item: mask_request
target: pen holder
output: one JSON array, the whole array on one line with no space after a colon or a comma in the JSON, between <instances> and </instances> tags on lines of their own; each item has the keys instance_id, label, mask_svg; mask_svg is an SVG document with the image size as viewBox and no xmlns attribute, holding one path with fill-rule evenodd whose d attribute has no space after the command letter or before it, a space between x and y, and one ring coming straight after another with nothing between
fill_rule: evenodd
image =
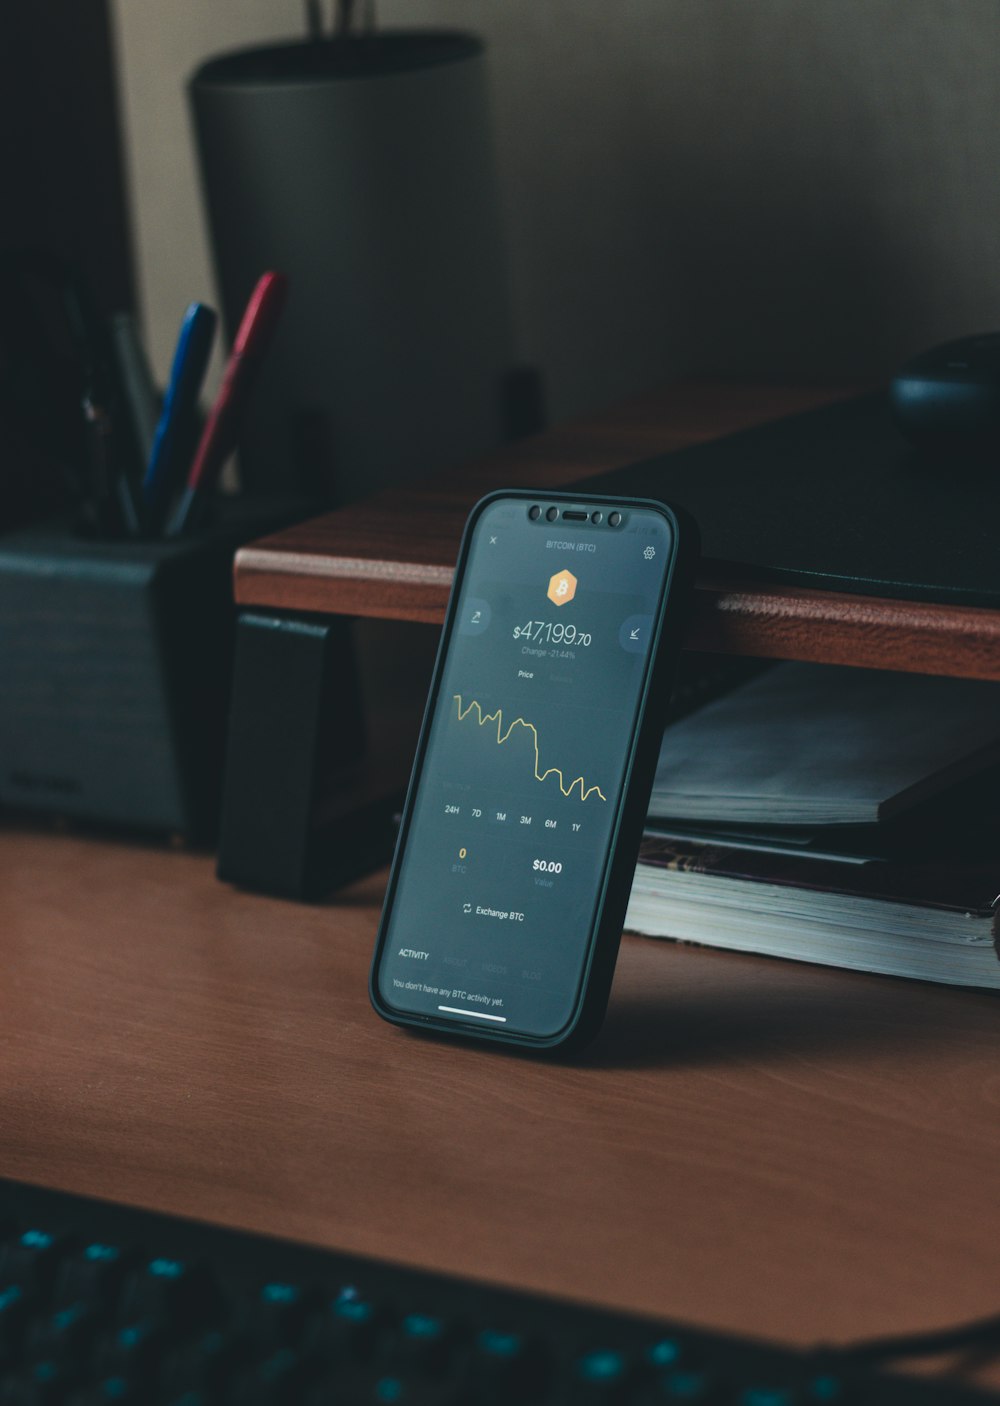
<instances>
[{"instance_id":1,"label":"pen holder","mask_svg":"<svg viewBox=\"0 0 1000 1406\"><path fill-rule=\"evenodd\" d=\"M50 525L0 536L0 804L176 835L196 844L212 839L217 826L234 623L230 578L234 548L265 526L258 516L252 526L223 525L186 540L95 542Z\"/></svg>"}]
</instances>

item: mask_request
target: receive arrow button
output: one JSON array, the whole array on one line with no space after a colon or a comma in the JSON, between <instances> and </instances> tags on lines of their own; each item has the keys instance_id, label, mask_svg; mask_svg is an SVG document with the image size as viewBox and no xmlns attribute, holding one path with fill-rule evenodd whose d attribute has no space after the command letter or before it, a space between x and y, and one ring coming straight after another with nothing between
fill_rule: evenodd
<instances>
[{"instance_id":1,"label":"receive arrow button","mask_svg":"<svg viewBox=\"0 0 1000 1406\"><path fill-rule=\"evenodd\" d=\"M652 617L647 615L636 615L627 618L622 625L619 632L619 644L624 651L635 653L644 653L648 645L652 623Z\"/></svg>"}]
</instances>

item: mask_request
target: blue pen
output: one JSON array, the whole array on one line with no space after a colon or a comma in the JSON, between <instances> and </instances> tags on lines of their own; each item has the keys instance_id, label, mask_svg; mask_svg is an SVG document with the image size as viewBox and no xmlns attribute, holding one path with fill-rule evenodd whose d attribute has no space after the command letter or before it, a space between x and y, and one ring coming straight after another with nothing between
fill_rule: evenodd
<instances>
[{"instance_id":1,"label":"blue pen","mask_svg":"<svg viewBox=\"0 0 1000 1406\"><path fill-rule=\"evenodd\" d=\"M155 433L149 461L142 488L146 528L153 533L160 531L172 497L185 479L194 439L197 402L209 358L217 320L217 314L207 305L195 302L188 307L181 325L162 411Z\"/></svg>"}]
</instances>

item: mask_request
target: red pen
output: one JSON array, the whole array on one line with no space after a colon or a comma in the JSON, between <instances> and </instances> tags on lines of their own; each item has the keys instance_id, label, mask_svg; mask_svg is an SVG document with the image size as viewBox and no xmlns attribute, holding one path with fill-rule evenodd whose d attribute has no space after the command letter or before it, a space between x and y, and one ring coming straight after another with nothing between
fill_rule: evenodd
<instances>
[{"instance_id":1,"label":"red pen","mask_svg":"<svg viewBox=\"0 0 1000 1406\"><path fill-rule=\"evenodd\" d=\"M184 491L167 529L168 537L184 536L198 526L213 495L223 465L236 447L242 418L253 382L271 342L287 298L288 280L284 274L269 271L258 280L242 317L218 395L207 420L193 459Z\"/></svg>"}]
</instances>

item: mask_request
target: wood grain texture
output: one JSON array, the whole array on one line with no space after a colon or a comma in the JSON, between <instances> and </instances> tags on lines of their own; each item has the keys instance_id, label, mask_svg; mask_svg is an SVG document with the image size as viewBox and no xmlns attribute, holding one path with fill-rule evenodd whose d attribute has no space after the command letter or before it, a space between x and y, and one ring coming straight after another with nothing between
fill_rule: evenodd
<instances>
[{"instance_id":1,"label":"wood grain texture","mask_svg":"<svg viewBox=\"0 0 1000 1406\"><path fill-rule=\"evenodd\" d=\"M530 483L554 488L671 449L687 446L852 394L858 387L783 387L689 381L659 389L600 415L529 439L424 483L386 492L364 503L311 520L242 548L235 559L235 595L239 604L440 624L446 607L462 526L472 503L496 486ZM762 657L805 660L1000 680L1000 613L988 610L912 603L757 583L733 564L704 562L686 647Z\"/></svg>"},{"instance_id":2,"label":"wood grain texture","mask_svg":"<svg viewBox=\"0 0 1000 1406\"><path fill-rule=\"evenodd\" d=\"M9 829L0 832L0 1174L481 1278L800 1343L938 1326L996 1309L1000 1276L1000 1025L995 997L625 938L605 1033L578 1064L544 1063L407 1035L381 1023L368 1008L366 981L384 875L359 884L325 907L304 907L242 895L215 881L210 857Z\"/></svg>"},{"instance_id":3,"label":"wood grain texture","mask_svg":"<svg viewBox=\"0 0 1000 1406\"><path fill-rule=\"evenodd\" d=\"M693 617L686 642L688 648L727 653L1000 681L1000 611L891 600L797 588L745 587L702 581L696 591Z\"/></svg>"}]
</instances>

